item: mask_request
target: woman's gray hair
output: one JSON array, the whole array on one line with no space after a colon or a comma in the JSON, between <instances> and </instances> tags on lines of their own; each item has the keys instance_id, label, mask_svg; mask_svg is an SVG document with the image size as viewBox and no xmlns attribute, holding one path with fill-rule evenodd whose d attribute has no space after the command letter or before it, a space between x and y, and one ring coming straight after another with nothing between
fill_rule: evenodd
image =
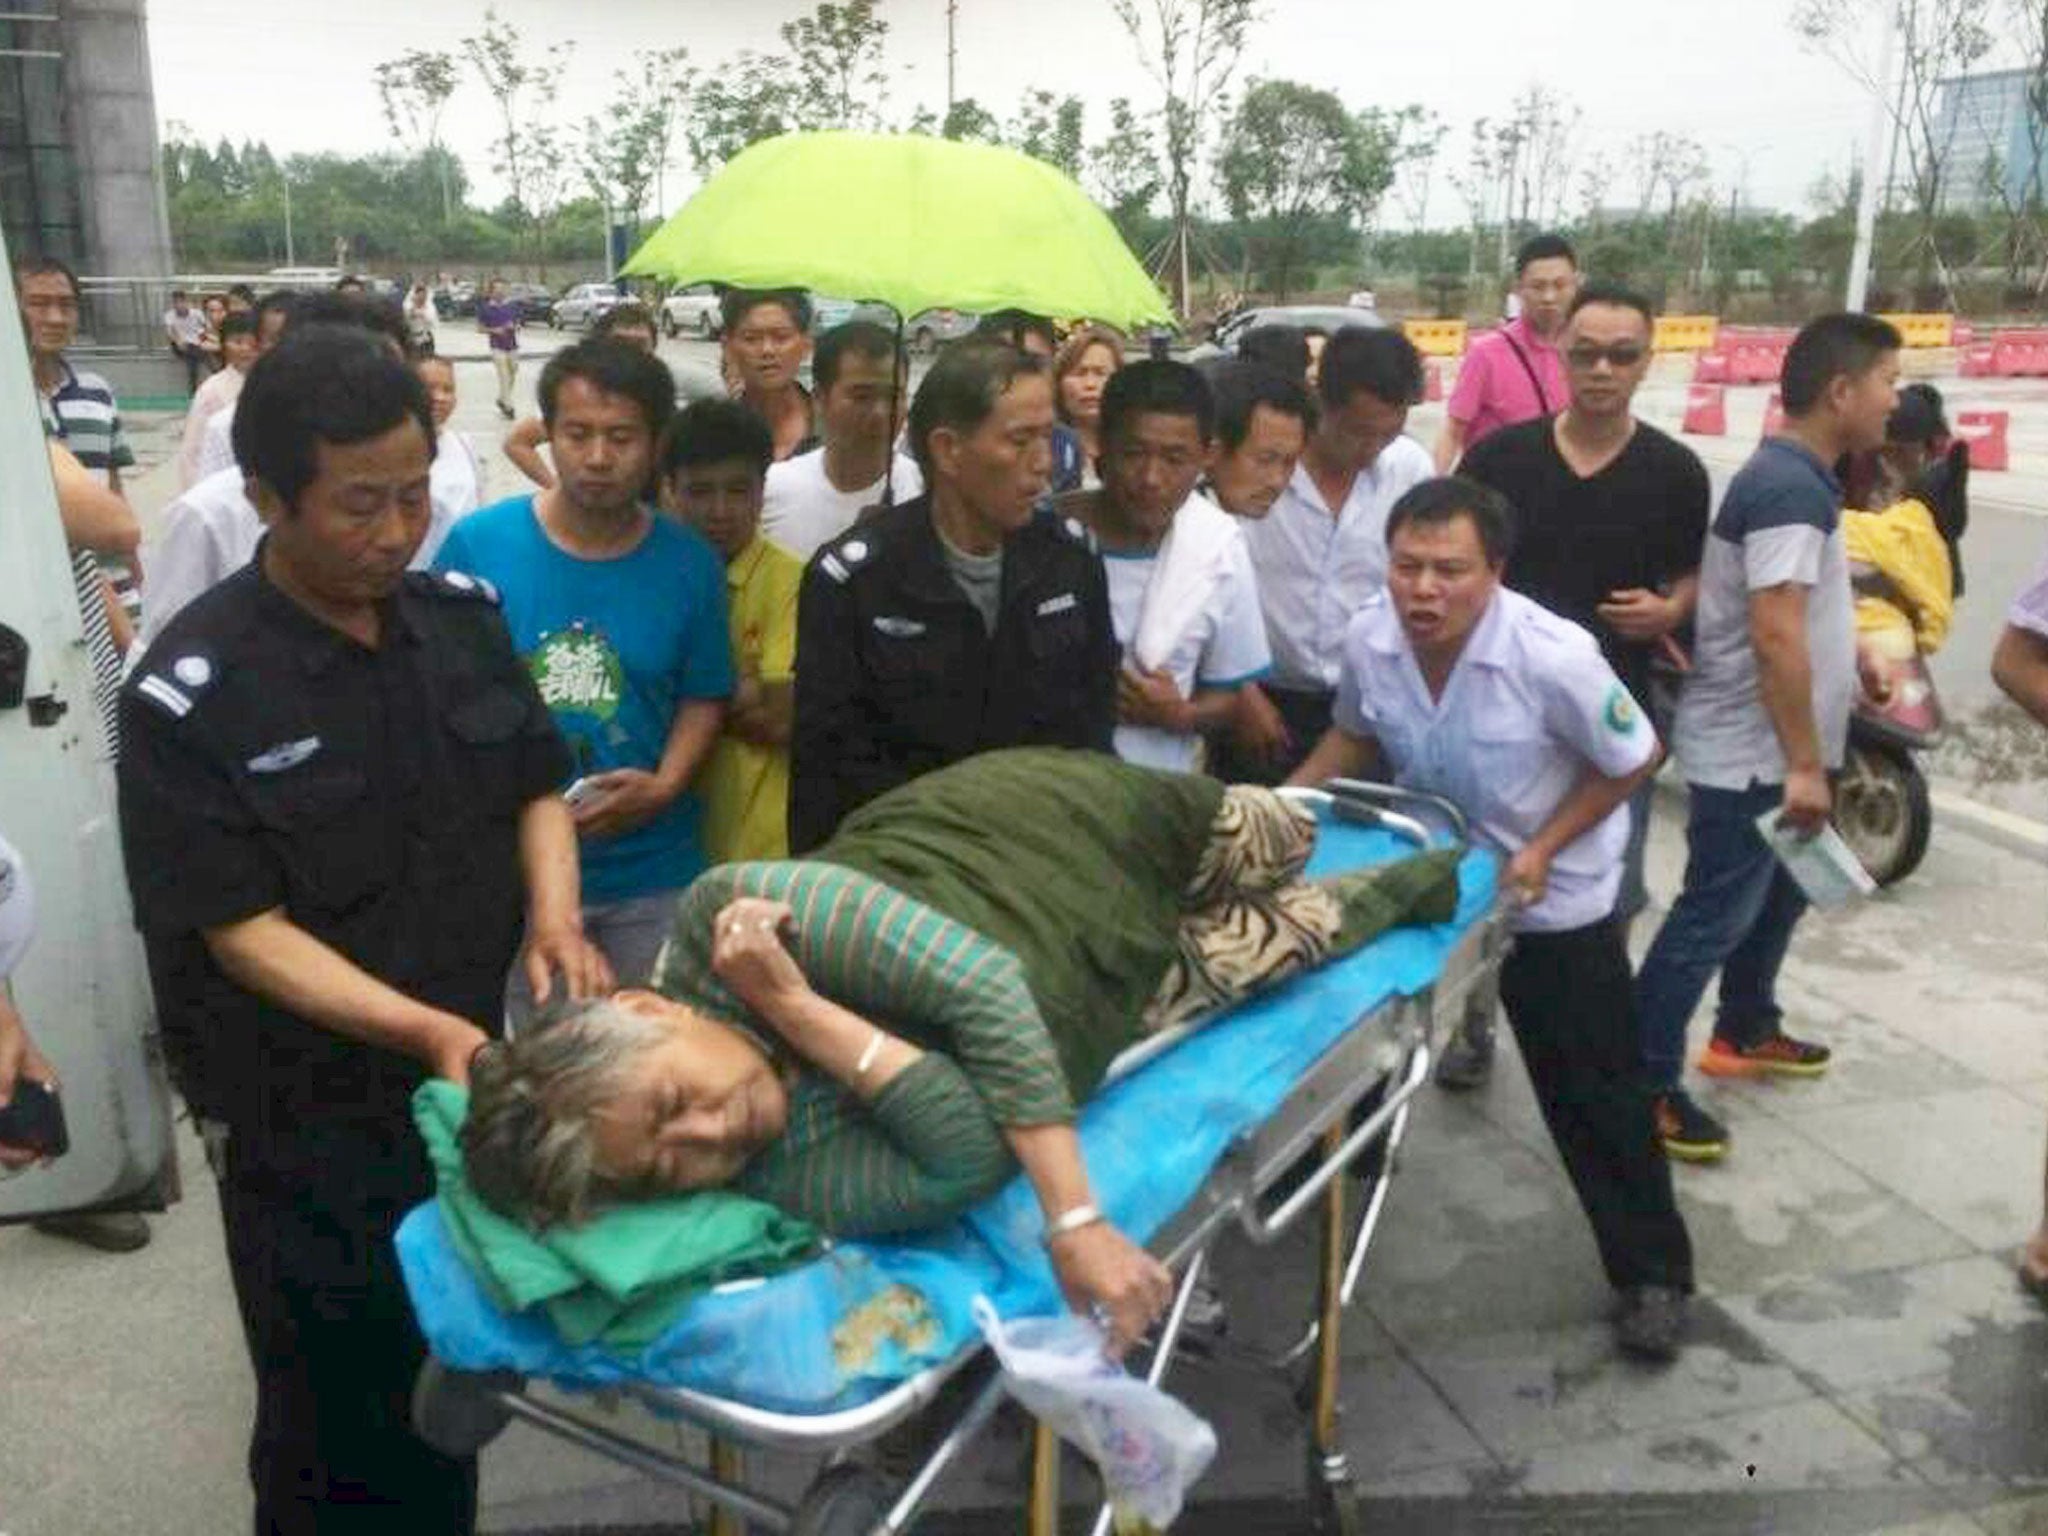
<instances>
[{"instance_id":1,"label":"woman's gray hair","mask_svg":"<svg viewBox=\"0 0 2048 1536\"><path fill-rule=\"evenodd\" d=\"M539 1227L582 1222L596 1205L627 1192L598 1168L595 1138L596 1117L632 1087L640 1057L670 1037L666 1024L607 998L551 1004L513 1038L485 1047L472 1063L469 1112L460 1137L467 1178L482 1199L500 1212Z\"/></svg>"}]
</instances>

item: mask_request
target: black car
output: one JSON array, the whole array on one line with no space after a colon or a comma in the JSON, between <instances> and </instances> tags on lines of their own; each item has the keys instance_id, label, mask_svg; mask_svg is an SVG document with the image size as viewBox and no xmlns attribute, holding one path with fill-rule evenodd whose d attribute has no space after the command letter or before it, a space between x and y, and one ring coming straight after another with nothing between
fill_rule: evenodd
<instances>
[{"instance_id":1,"label":"black car","mask_svg":"<svg viewBox=\"0 0 2048 1536\"><path fill-rule=\"evenodd\" d=\"M557 295L543 285L524 283L506 283L504 298L518 309L522 323L552 325Z\"/></svg>"}]
</instances>

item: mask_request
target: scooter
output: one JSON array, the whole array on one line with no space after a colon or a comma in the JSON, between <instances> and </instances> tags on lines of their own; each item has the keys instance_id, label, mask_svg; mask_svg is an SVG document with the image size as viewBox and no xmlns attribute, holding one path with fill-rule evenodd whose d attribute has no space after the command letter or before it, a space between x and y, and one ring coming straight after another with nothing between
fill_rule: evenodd
<instances>
[{"instance_id":1,"label":"scooter","mask_svg":"<svg viewBox=\"0 0 2048 1536\"><path fill-rule=\"evenodd\" d=\"M1946 721L1926 659L1916 651L1908 655L1890 657L1891 691L1883 703L1861 696L1851 716L1845 765L1834 789L1833 825L1880 887L1892 884L1916 870L1928 849L1932 815L1928 784L1916 758L1937 743Z\"/></svg>"}]
</instances>

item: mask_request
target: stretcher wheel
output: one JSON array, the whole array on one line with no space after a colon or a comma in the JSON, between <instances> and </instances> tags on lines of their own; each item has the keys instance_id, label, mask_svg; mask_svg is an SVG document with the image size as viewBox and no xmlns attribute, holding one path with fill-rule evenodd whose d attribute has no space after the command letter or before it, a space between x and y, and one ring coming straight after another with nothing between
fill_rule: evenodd
<instances>
[{"instance_id":1,"label":"stretcher wheel","mask_svg":"<svg viewBox=\"0 0 2048 1536\"><path fill-rule=\"evenodd\" d=\"M889 1484L871 1468L849 1463L826 1469L815 1479L794 1512L788 1536L870 1536L895 1503Z\"/></svg>"},{"instance_id":2,"label":"stretcher wheel","mask_svg":"<svg viewBox=\"0 0 2048 1536\"><path fill-rule=\"evenodd\" d=\"M449 1370L437 1360L429 1359L417 1377L412 1399L412 1419L415 1430L423 1441L448 1457L472 1457L503 1430L512 1415L497 1397L498 1392L518 1389L522 1379L511 1373L479 1374Z\"/></svg>"}]
</instances>

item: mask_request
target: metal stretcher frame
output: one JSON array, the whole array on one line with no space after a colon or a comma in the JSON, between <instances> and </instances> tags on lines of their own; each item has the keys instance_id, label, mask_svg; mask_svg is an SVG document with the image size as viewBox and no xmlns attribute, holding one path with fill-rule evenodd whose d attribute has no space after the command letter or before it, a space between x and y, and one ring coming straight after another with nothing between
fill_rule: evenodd
<instances>
[{"instance_id":1,"label":"metal stretcher frame","mask_svg":"<svg viewBox=\"0 0 2048 1536\"><path fill-rule=\"evenodd\" d=\"M1288 1371L1310 1356L1309 1492L1320 1528L1348 1533L1357 1528L1357 1509L1337 1428L1342 1316L1361 1280L1416 1093L1429 1081L1436 1044L1469 1013L1493 1011L1508 940L1504 911L1497 904L1467 927L1428 989L1385 999L1355 1022L1304 1075L1273 1115L1230 1147L1194 1198L1152 1238L1148 1249L1179 1275L1175 1297L1153 1347L1147 1379L1160 1383L1175 1358L1189 1304L1215 1241L1233 1226L1255 1245L1272 1245L1314 1208L1321 1218L1317 1312L1297 1346L1265 1364ZM946 1471L986 1428L1004 1397L997 1374L971 1389L959 1416L900 1490L870 1468L839 1459L925 1411L987 1347L976 1341L861 1406L811 1415L766 1410L692 1389L641 1384L618 1388L662 1416L695 1425L712 1436L704 1466L532 1396L516 1372L460 1373L429 1359L415 1388L414 1421L423 1438L449 1454L472 1454L516 1419L709 1501L714 1536L752 1530L808 1536L889 1536L907 1530ZM1282 791L1339 819L1377 826L1429 846L1434 821L1461 846L1469 840L1464 815L1447 800L1372 784L1334 779L1318 790ZM803 1451L831 1458L798 1503L791 1506L745 1486L741 1447ZM1060 1524L1057 1440L1038 1425L1025 1527L1030 1536L1053 1536ZM1198 1020L1133 1047L1117 1060L1113 1076L1134 1070L1207 1021ZM1383 1150L1366 1181L1344 1178L1375 1146ZM1364 1195L1355 1225L1347 1213L1354 1183ZM1110 1530L1106 1505L1093 1526L1094 1536Z\"/></svg>"}]
</instances>

